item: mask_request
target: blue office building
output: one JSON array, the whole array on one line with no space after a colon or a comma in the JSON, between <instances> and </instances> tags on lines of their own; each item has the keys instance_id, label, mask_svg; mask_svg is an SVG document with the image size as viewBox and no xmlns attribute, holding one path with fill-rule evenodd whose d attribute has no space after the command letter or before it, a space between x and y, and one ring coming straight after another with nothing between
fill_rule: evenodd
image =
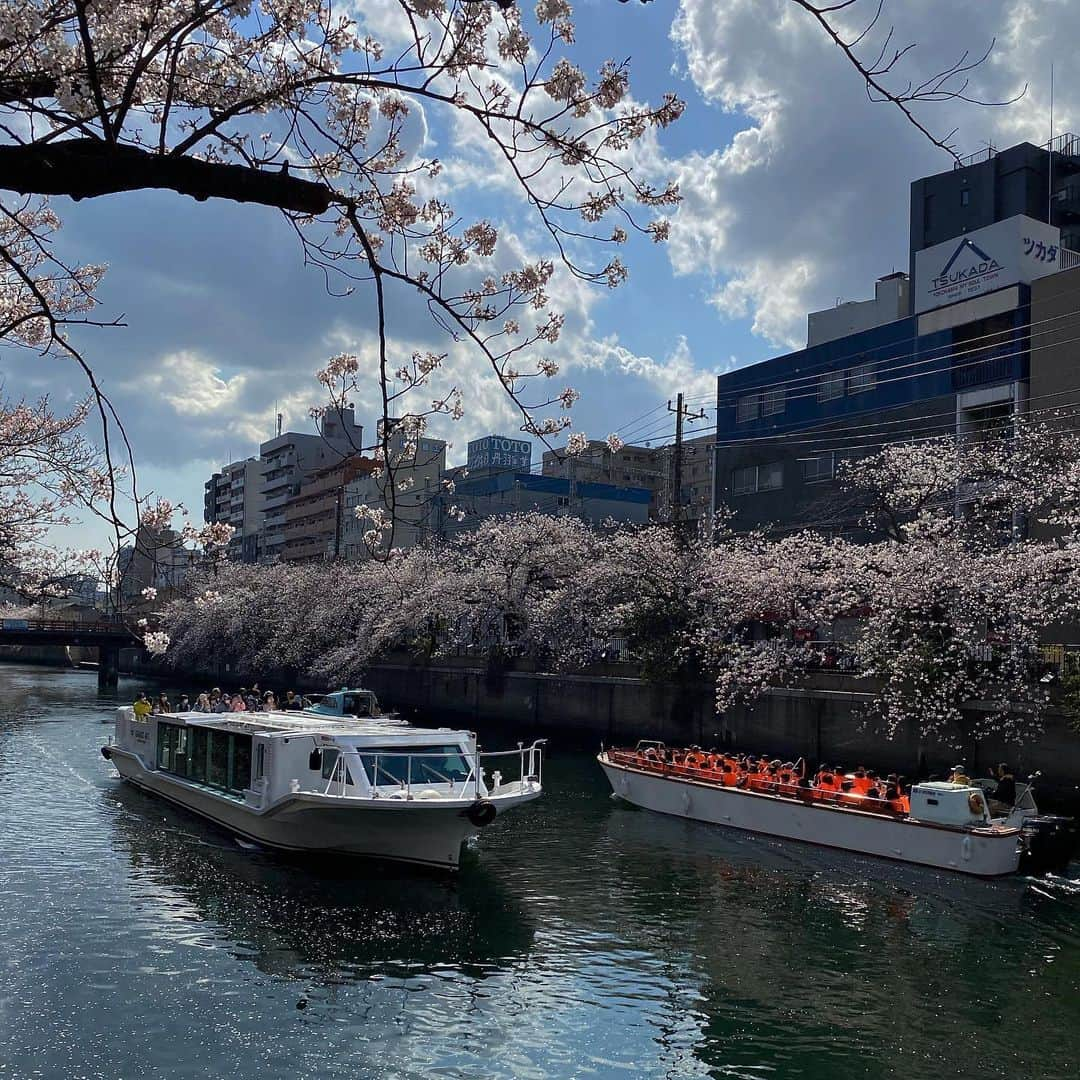
<instances>
[{"instance_id":1,"label":"blue office building","mask_svg":"<svg viewBox=\"0 0 1080 1080\"><path fill-rule=\"evenodd\" d=\"M911 300L916 313L719 377L717 402L716 501L734 510L736 528L790 531L807 528L858 536L864 511L836 480L840 462L869 454L892 442L1001 428L1012 414L1028 411L1031 370L1031 284L1080 263L1080 256L1061 247L1057 229L1021 215L918 252ZM1058 354L1057 364L1071 362Z\"/></svg>"},{"instance_id":2,"label":"blue office building","mask_svg":"<svg viewBox=\"0 0 1080 1080\"><path fill-rule=\"evenodd\" d=\"M647 489L581 481L510 470L487 470L477 476L454 477L454 493L440 496L438 532L445 537L474 527L486 518L507 514L537 512L557 516L574 516L600 528L609 520L622 524L645 524L648 520L651 494ZM464 513L464 518L460 520L449 512L452 507Z\"/></svg>"}]
</instances>

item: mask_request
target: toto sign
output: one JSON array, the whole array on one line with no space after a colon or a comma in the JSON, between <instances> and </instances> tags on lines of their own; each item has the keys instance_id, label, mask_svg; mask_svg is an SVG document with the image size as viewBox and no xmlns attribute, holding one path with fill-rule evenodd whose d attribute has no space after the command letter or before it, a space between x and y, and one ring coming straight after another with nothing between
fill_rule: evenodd
<instances>
[{"instance_id":1,"label":"toto sign","mask_svg":"<svg viewBox=\"0 0 1080 1080\"><path fill-rule=\"evenodd\" d=\"M915 253L915 314L965 300L1019 283L1027 283L1060 270L1060 232L1058 228L1023 215L1018 215Z\"/></svg>"},{"instance_id":2,"label":"toto sign","mask_svg":"<svg viewBox=\"0 0 1080 1080\"><path fill-rule=\"evenodd\" d=\"M468 445L467 464L470 471L488 468L501 468L528 471L531 465L531 442L497 435L492 435L471 441Z\"/></svg>"}]
</instances>

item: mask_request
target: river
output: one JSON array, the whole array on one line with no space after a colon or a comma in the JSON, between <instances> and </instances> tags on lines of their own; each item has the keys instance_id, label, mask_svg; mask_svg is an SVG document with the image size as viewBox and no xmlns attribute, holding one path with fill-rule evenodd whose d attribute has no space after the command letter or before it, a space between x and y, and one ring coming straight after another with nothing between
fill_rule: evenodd
<instances>
[{"instance_id":1,"label":"river","mask_svg":"<svg viewBox=\"0 0 1080 1080\"><path fill-rule=\"evenodd\" d=\"M983 882L759 838L647 814L614 801L590 753L554 743L547 767L545 797L486 829L454 880L354 862L295 863L246 847L199 819L120 784L100 752L116 700L98 694L93 674L2 665L0 683L0 1079L183 1078L659 1077L940 1078L1074 1079L1080 1062L1080 864L1063 876ZM142 683L122 679L119 696L128 703Z\"/></svg>"}]
</instances>

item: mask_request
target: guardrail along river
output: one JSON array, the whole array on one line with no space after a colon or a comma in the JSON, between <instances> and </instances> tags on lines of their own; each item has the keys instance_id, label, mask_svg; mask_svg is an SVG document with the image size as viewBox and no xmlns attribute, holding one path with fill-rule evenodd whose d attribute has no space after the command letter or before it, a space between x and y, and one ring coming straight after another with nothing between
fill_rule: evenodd
<instances>
[{"instance_id":1,"label":"guardrail along river","mask_svg":"<svg viewBox=\"0 0 1080 1080\"><path fill-rule=\"evenodd\" d=\"M554 745L545 771L546 797L487 828L456 880L340 860L299 863L246 847L200 819L122 785L99 753L116 701L97 694L93 674L2 666L0 681L0 1078L187 1078L656 1077L941 1078L1074 1079L1080 1057L1080 866L1056 877L982 882L657 817L614 801L590 753ZM128 703L141 684L122 680L120 698Z\"/></svg>"}]
</instances>

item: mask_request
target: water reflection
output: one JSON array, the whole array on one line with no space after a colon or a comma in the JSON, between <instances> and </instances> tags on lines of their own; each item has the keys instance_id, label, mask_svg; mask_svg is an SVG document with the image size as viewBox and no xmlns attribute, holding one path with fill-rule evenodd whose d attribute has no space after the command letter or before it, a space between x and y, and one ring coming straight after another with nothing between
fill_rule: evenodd
<instances>
[{"instance_id":1,"label":"water reflection","mask_svg":"<svg viewBox=\"0 0 1080 1080\"><path fill-rule=\"evenodd\" d=\"M348 860L298 863L246 848L196 816L122 785L98 752L111 702L99 700L86 676L15 671L0 713L0 1077L228 1077L470 1078L761 1076L859 1080L869 1076L1073 1079L1080 1052L1080 883L1071 876L987 883L665 818L616 803L591 755L554 747L545 770L546 797L489 828L455 880ZM519 735L492 732L491 746Z\"/></svg>"},{"instance_id":2,"label":"water reflection","mask_svg":"<svg viewBox=\"0 0 1080 1080\"><path fill-rule=\"evenodd\" d=\"M231 836L194 815L122 784L103 795L113 803L112 826L118 845L128 852L135 880L190 938L192 925L197 924L197 935L229 948L268 974L330 982L417 974L451 967L470 977L484 977L523 957L533 945L534 929L518 903L483 865L469 857L456 879L366 861L287 857L241 846Z\"/></svg>"},{"instance_id":3,"label":"water reflection","mask_svg":"<svg viewBox=\"0 0 1080 1080\"><path fill-rule=\"evenodd\" d=\"M917 1051L966 1076L968 1047L958 1046L940 1016L959 1013L985 1056L1029 1064L1037 1076L1069 1076L1072 1049L1015 1044L1016 1024L1037 1023L1045 1002L1054 1000L1058 1021L1080 1031L1080 1011L1075 994L1080 970L1075 930L1080 914L1080 883L1068 878L985 881L723 830L642 811L614 802L605 827L611 894L622 898L621 922L628 937L641 936L701 975L703 1034L694 1051L699 1060L724 1073L784 1062L801 1076L847 1074L854 1064L893 1066ZM662 929L656 924L656 905L664 902L670 917ZM1064 951L1067 964L1053 966Z\"/></svg>"}]
</instances>

